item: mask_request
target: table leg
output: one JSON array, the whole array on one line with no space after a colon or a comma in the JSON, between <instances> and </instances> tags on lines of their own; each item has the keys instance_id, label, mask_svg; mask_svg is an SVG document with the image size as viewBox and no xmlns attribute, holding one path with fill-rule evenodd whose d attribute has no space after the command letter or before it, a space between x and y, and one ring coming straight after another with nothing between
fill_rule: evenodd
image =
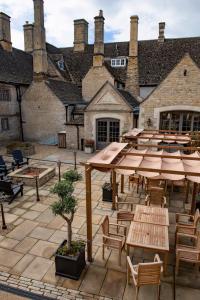
<instances>
[{"instance_id":1,"label":"table leg","mask_svg":"<svg viewBox=\"0 0 200 300\"><path fill-rule=\"evenodd\" d=\"M167 270L168 258L168 252L165 252L164 257L164 276L168 275L167 274Z\"/></svg>"}]
</instances>

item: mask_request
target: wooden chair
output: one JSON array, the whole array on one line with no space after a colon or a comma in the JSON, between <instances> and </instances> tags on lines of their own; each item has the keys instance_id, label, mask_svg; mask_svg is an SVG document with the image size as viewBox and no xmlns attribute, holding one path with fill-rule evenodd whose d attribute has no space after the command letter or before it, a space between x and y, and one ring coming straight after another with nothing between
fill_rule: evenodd
<instances>
[{"instance_id":1,"label":"wooden chair","mask_svg":"<svg viewBox=\"0 0 200 300\"><path fill-rule=\"evenodd\" d=\"M158 206L165 207L166 205L166 199L164 191L164 188L158 187L151 187L149 190L148 195L146 197L145 201L145 205L149 206L153 205L154 206Z\"/></svg>"},{"instance_id":2,"label":"wooden chair","mask_svg":"<svg viewBox=\"0 0 200 300\"><path fill-rule=\"evenodd\" d=\"M175 239L176 245L178 241L180 236L189 236L187 235L195 236L197 232L197 226L198 222L200 219L200 214L199 209L197 209L194 215L176 213L176 230L175 235L176 241Z\"/></svg>"},{"instance_id":3,"label":"wooden chair","mask_svg":"<svg viewBox=\"0 0 200 300\"><path fill-rule=\"evenodd\" d=\"M126 209L129 209L129 207L132 212L133 208L134 203L133 202L121 201L119 196L117 194L115 197L116 207L116 208L118 211L121 206L123 207L126 206Z\"/></svg>"},{"instance_id":4,"label":"wooden chair","mask_svg":"<svg viewBox=\"0 0 200 300\"><path fill-rule=\"evenodd\" d=\"M14 166L12 165L9 167L7 166L5 160L4 162L3 156L0 155L0 170L1 176L6 176L10 171L14 171Z\"/></svg>"},{"instance_id":5,"label":"wooden chair","mask_svg":"<svg viewBox=\"0 0 200 300\"><path fill-rule=\"evenodd\" d=\"M180 261L183 261L195 264L196 266L196 268L197 272L200 266L200 232L198 232L197 235L192 237L195 241L195 246L181 245L180 244L176 246L176 265L175 270L177 276L178 274L178 273ZM189 237L191 237L190 235Z\"/></svg>"},{"instance_id":6,"label":"wooden chair","mask_svg":"<svg viewBox=\"0 0 200 300\"><path fill-rule=\"evenodd\" d=\"M160 259L158 254L156 254L154 258L154 262L148 263L140 263L137 265L133 265L129 256L127 256L127 282L129 285L130 281L130 274L132 275L134 286L135 284L136 290L136 295L135 299L137 300L138 298L139 288L144 285L157 285L158 287L158 299L160 299L160 286L161 282L160 277L161 279L161 274L163 271L163 264L161 260Z\"/></svg>"},{"instance_id":7,"label":"wooden chair","mask_svg":"<svg viewBox=\"0 0 200 300\"><path fill-rule=\"evenodd\" d=\"M21 193L21 196L23 196L23 183L15 184L14 184L10 181L2 181L4 180L0 181L0 191L9 196L10 196L9 199L9 204L13 203L12 202L19 193Z\"/></svg>"},{"instance_id":8,"label":"wooden chair","mask_svg":"<svg viewBox=\"0 0 200 300\"><path fill-rule=\"evenodd\" d=\"M163 187L163 180L157 179L145 178L145 190L147 194L151 188L154 187Z\"/></svg>"},{"instance_id":9,"label":"wooden chair","mask_svg":"<svg viewBox=\"0 0 200 300\"><path fill-rule=\"evenodd\" d=\"M28 165L29 163L29 158L27 158L23 157L23 155L21 151L22 150L14 150L12 153L12 154L14 161L13 163L15 167L16 165L18 168L24 165Z\"/></svg>"},{"instance_id":10,"label":"wooden chair","mask_svg":"<svg viewBox=\"0 0 200 300\"><path fill-rule=\"evenodd\" d=\"M128 183L128 187L129 191L132 184L132 188L134 185L136 185L137 189L136 188L137 194L139 190L139 186L143 186L143 179L140 175L134 174L135 175L130 175L129 178Z\"/></svg>"},{"instance_id":11,"label":"wooden chair","mask_svg":"<svg viewBox=\"0 0 200 300\"><path fill-rule=\"evenodd\" d=\"M133 221L134 217L134 213L129 211L119 211L117 214L117 224L119 224L119 222L129 222Z\"/></svg>"},{"instance_id":12,"label":"wooden chair","mask_svg":"<svg viewBox=\"0 0 200 300\"><path fill-rule=\"evenodd\" d=\"M126 226L112 223L109 222L109 219L106 215L101 225L103 234L102 256L103 260L104 258L105 247L110 248L116 249L119 251L118 260L118 264L121 265L121 253L125 244L126 238ZM111 233L110 231L110 227L112 226L118 229L121 228L124 230L124 234L115 233Z\"/></svg>"}]
</instances>

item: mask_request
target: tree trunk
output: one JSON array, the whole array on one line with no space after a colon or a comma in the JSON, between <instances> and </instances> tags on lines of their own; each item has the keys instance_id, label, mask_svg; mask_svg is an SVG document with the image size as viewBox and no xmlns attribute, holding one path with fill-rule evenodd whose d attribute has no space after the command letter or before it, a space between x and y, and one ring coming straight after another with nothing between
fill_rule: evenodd
<instances>
[{"instance_id":1,"label":"tree trunk","mask_svg":"<svg viewBox=\"0 0 200 300\"><path fill-rule=\"evenodd\" d=\"M72 231L71 222L68 222L68 233L67 246L70 252L71 247L72 235Z\"/></svg>"}]
</instances>

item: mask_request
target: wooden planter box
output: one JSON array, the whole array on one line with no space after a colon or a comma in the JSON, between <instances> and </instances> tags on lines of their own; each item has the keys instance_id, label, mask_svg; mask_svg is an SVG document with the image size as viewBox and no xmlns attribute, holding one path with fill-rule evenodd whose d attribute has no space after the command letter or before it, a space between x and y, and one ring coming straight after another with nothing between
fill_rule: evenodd
<instances>
[{"instance_id":1,"label":"wooden planter box","mask_svg":"<svg viewBox=\"0 0 200 300\"><path fill-rule=\"evenodd\" d=\"M112 188L110 183L104 183L104 185L102 187L102 199L103 201L112 202ZM117 183L116 186L116 191L118 195L118 189L119 183Z\"/></svg>"},{"instance_id":2,"label":"wooden planter box","mask_svg":"<svg viewBox=\"0 0 200 300\"><path fill-rule=\"evenodd\" d=\"M56 270L55 274L61 276L76 280L78 280L79 279L82 272L85 267L86 264L85 259L85 246L82 251L76 256L63 256L56 253L55 256L55 266ZM68 241L64 240L62 244L61 244L59 248L63 246Z\"/></svg>"},{"instance_id":3,"label":"wooden planter box","mask_svg":"<svg viewBox=\"0 0 200 300\"><path fill-rule=\"evenodd\" d=\"M25 157L35 154L35 146L32 144L28 144L30 145L25 146L27 147L18 145L11 147L10 148L8 144L7 150L7 154L13 154L11 153L15 150L21 150L22 153L24 157Z\"/></svg>"}]
</instances>

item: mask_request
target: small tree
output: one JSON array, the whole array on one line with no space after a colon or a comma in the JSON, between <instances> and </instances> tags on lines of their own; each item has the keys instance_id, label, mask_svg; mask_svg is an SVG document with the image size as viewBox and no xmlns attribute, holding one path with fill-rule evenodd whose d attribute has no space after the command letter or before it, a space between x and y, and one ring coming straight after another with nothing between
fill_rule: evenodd
<instances>
[{"instance_id":1,"label":"small tree","mask_svg":"<svg viewBox=\"0 0 200 300\"><path fill-rule=\"evenodd\" d=\"M71 170L63 174L64 179L57 183L55 185L51 192L58 195L60 200L56 202L51 205L52 210L55 215L59 215L67 222L68 226L68 231L67 248L68 252L70 252L72 245L72 224L77 206L77 201L73 195L72 194L74 190L73 184L74 182L82 179L82 176L75 170Z\"/></svg>"}]
</instances>

